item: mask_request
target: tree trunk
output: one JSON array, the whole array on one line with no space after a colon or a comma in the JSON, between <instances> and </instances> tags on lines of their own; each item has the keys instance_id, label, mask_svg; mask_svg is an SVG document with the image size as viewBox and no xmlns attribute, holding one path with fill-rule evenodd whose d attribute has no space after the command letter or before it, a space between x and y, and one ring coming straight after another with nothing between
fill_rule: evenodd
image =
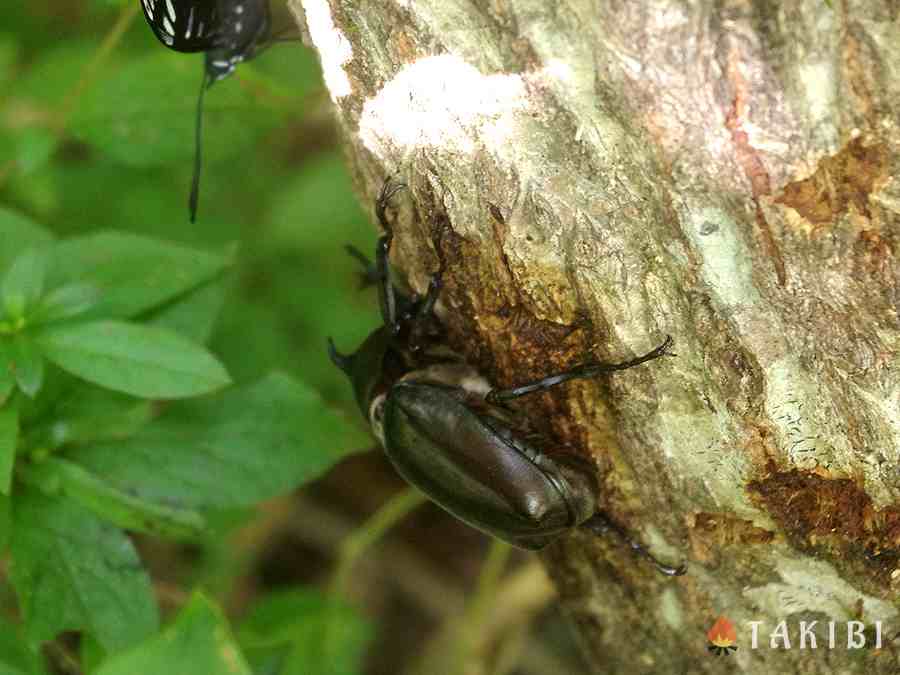
<instances>
[{"instance_id":1,"label":"tree trunk","mask_svg":"<svg viewBox=\"0 0 900 675\"><path fill-rule=\"evenodd\" d=\"M678 355L591 382L574 382L520 403L555 446L572 448L596 461L605 511L663 560L689 563L686 577L664 578L618 543L576 533L553 544L542 554L596 673L721 673L722 664L707 650L707 632L720 614L735 624L738 650L727 657L736 668L755 673L897 673L900 593L900 399L897 248L900 241L900 4L895 0L769 1L483 0L291 0L292 8L318 52L360 190L370 204L387 174L397 174L411 189L399 202L393 263L422 292L441 255L447 264L443 294L451 342L498 386L512 385L590 359L620 361L650 350L671 333ZM847 620L865 623L866 649L847 649ZM816 621L817 650L799 648L799 621ZM771 648L769 635L785 620L792 649ZM828 650L828 621L838 621L835 648ZM751 645L752 621L760 621L758 647ZM874 648L876 621L881 621L881 649Z\"/></svg>"}]
</instances>

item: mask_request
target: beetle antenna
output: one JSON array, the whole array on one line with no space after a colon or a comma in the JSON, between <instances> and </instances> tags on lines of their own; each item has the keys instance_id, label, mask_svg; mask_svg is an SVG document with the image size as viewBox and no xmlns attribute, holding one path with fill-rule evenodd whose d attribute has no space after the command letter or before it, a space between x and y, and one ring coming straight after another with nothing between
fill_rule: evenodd
<instances>
[{"instance_id":1,"label":"beetle antenna","mask_svg":"<svg viewBox=\"0 0 900 675\"><path fill-rule=\"evenodd\" d=\"M626 362L610 364L597 362L584 364L563 372L548 376L513 388L502 390L493 389L487 394L486 399L489 403L495 403L519 397L537 391L541 391L574 379L587 379L605 373L628 369L663 356L676 356L668 350L675 342L668 334L663 343L648 353Z\"/></svg>"},{"instance_id":2,"label":"beetle antenna","mask_svg":"<svg viewBox=\"0 0 900 675\"><path fill-rule=\"evenodd\" d=\"M394 183L392 174L386 178L376 201L376 214L379 224L388 235L392 234L392 226L388 221L386 215L386 209L390 203L390 201L396 193L406 188L408 186L402 182Z\"/></svg>"},{"instance_id":3,"label":"beetle antenna","mask_svg":"<svg viewBox=\"0 0 900 675\"><path fill-rule=\"evenodd\" d=\"M609 519L608 515L601 513L597 513L578 526L586 529L599 536L605 536L612 532L626 543L635 554L651 562L660 573L669 576L680 576L685 574L687 569L684 563L676 567L664 564L658 560L640 543L632 538L619 526Z\"/></svg>"},{"instance_id":4,"label":"beetle antenna","mask_svg":"<svg viewBox=\"0 0 900 675\"><path fill-rule=\"evenodd\" d=\"M193 224L196 220L196 214L198 206L200 175L202 163L202 117L204 96L206 91L212 83L212 80L208 74L204 72L197 104L195 126L195 152L193 174L189 199L189 206L190 222Z\"/></svg>"},{"instance_id":5,"label":"beetle antenna","mask_svg":"<svg viewBox=\"0 0 900 675\"><path fill-rule=\"evenodd\" d=\"M328 353L332 362L345 373L349 375L351 371L353 360L353 355L349 355L341 354L337 349L331 337L327 337Z\"/></svg>"}]
</instances>

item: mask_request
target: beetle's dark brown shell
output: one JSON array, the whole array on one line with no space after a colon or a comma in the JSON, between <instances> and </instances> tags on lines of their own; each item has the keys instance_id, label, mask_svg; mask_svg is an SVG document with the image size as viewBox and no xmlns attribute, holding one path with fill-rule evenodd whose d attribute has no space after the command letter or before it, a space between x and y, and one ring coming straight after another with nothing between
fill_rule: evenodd
<instances>
[{"instance_id":1,"label":"beetle's dark brown shell","mask_svg":"<svg viewBox=\"0 0 900 675\"><path fill-rule=\"evenodd\" d=\"M385 402L384 415L385 452L399 473L447 511L472 526L519 547L536 550L591 515L594 510L594 495L568 481L563 471L536 449L509 442L515 433L497 433L498 420L487 421L460 402L450 389L429 383L401 382L392 387Z\"/></svg>"}]
</instances>

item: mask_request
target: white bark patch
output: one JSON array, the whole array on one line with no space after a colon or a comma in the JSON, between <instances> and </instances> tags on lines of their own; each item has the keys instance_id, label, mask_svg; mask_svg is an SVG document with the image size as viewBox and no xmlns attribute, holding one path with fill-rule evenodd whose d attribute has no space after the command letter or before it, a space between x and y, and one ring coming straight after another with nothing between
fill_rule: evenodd
<instances>
[{"instance_id":1,"label":"white bark patch","mask_svg":"<svg viewBox=\"0 0 900 675\"><path fill-rule=\"evenodd\" d=\"M900 464L900 390L888 391L883 397L854 384L853 389L860 401L865 403L879 423L877 431L873 435L877 451L866 455L864 459L868 458L872 463L866 467L866 490L876 507L882 508L895 503L898 498L897 468Z\"/></svg>"},{"instance_id":2,"label":"white bark patch","mask_svg":"<svg viewBox=\"0 0 900 675\"><path fill-rule=\"evenodd\" d=\"M683 610L678 595L674 589L669 587L662 594L659 601L659 610L658 612L660 620L670 627L673 631L678 631L682 630L684 621Z\"/></svg>"},{"instance_id":3,"label":"white bark patch","mask_svg":"<svg viewBox=\"0 0 900 675\"><path fill-rule=\"evenodd\" d=\"M422 58L401 68L376 96L366 101L360 121L359 136L368 149L381 158L391 157L391 147L403 150L432 147L457 153L472 154L479 143L496 152L513 138L516 125L514 116L528 107L523 79L517 74L483 74L458 56L446 54Z\"/></svg>"},{"instance_id":4,"label":"white bark patch","mask_svg":"<svg viewBox=\"0 0 900 675\"><path fill-rule=\"evenodd\" d=\"M898 617L898 609L888 602L865 594L842 579L830 564L808 558L798 559L780 557L776 559L777 571L783 581L746 589L742 595L759 607L760 615L784 619L792 614L804 612L821 612L833 619L840 620L857 619L856 612L857 602L862 601L862 615L868 623L880 620L887 623Z\"/></svg>"},{"instance_id":5,"label":"white bark patch","mask_svg":"<svg viewBox=\"0 0 900 675\"><path fill-rule=\"evenodd\" d=\"M758 303L760 296L752 280L752 257L751 252L739 234L737 226L733 219L721 210L712 207L687 212L688 217L685 221L685 229L695 248L701 255L703 260L702 273L704 280L714 293L722 308L734 311L745 305Z\"/></svg>"},{"instance_id":6,"label":"white bark patch","mask_svg":"<svg viewBox=\"0 0 900 675\"><path fill-rule=\"evenodd\" d=\"M671 396L666 396L660 407L660 412L656 419L655 430L661 442L661 448L670 466L677 467L675 474L679 480L691 482L681 486L682 491L696 490L697 477L701 477L703 488L712 501L709 507L718 510L726 510L757 520L760 513L749 501L743 488L749 478L748 463L737 444L729 441L736 437L726 418L694 410L682 413L676 412L679 403ZM700 495L692 495L692 499L697 499Z\"/></svg>"},{"instance_id":7,"label":"white bark patch","mask_svg":"<svg viewBox=\"0 0 900 675\"><path fill-rule=\"evenodd\" d=\"M320 56L325 82L333 102L351 93L351 85L343 66L352 59L352 48L350 43L340 30L334 24L327 0L302 0L310 36Z\"/></svg>"},{"instance_id":8,"label":"white bark patch","mask_svg":"<svg viewBox=\"0 0 900 675\"><path fill-rule=\"evenodd\" d=\"M833 65L827 62L814 62L799 65L797 78L804 90L809 118L810 125L835 144L837 140L837 130L834 125L833 112L837 108L836 101L837 94L836 83L840 81L840 76L835 73Z\"/></svg>"}]
</instances>

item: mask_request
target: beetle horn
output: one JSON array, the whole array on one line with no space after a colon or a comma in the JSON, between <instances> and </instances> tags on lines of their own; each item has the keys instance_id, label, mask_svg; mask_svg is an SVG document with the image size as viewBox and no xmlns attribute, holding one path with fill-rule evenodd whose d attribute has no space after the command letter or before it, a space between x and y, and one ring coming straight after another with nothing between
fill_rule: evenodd
<instances>
[{"instance_id":1,"label":"beetle horn","mask_svg":"<svg viewBox=\"0 0 900 675\"><path fill-rule=\"evenodd\" d=\"M329 357L334 364L349 376L353 361L353 355L349 355L341 354L337 349L331 337L327 339Z\"/></svg>"}]
</instances>

